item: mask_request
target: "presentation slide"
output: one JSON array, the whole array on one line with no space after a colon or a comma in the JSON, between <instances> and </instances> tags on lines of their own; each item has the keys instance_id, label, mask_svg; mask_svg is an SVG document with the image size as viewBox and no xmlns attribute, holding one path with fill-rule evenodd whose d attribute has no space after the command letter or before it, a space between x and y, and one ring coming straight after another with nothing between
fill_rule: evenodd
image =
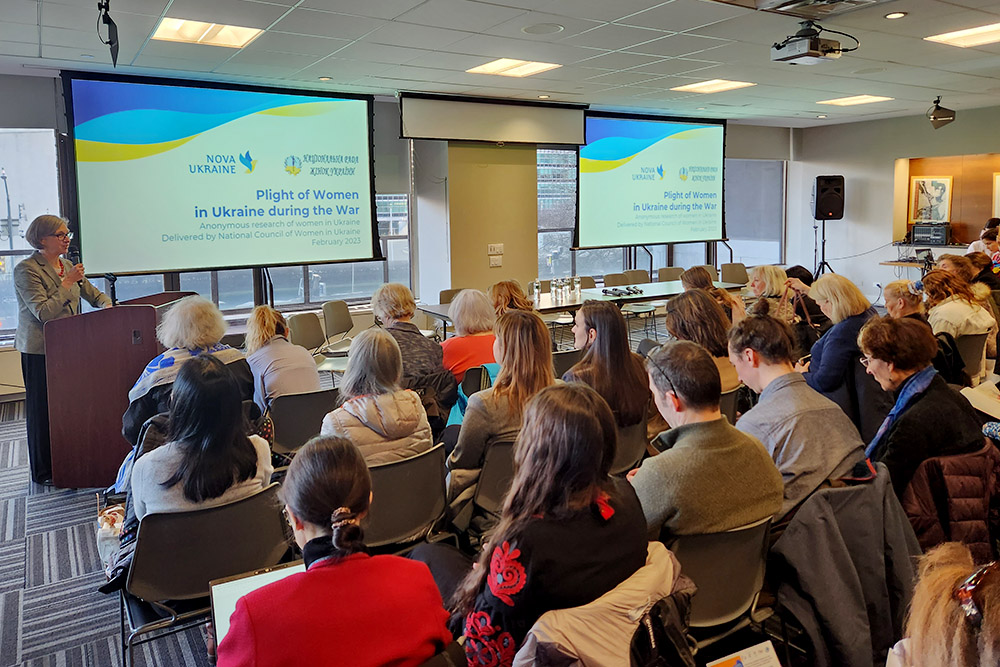
<instances>
[{"instance_id":1,"label":"presentation slide","mask_svg":"<svg viewBox=\"0 0 1000 667\"><path fill-rule=\"evenodd\" d=\"M122 274L217 268L330 262L374 257L369 100L308 95L101 80L71 79L72 115L76 160L81 250L87 274Z\"/></svg>"},{"instance_id":2,"label":"presentation slide","mask_svg":"<svg viewBox=\"0 0 1000 667\"><path fill-rule=\"evenodd\" d=\"M609 117L588 114L586 121L586 144L580 148L577 247L601 247L715 240L723 238L723 187L724 125L648 119Z\"/></svg>"}]
</instances>

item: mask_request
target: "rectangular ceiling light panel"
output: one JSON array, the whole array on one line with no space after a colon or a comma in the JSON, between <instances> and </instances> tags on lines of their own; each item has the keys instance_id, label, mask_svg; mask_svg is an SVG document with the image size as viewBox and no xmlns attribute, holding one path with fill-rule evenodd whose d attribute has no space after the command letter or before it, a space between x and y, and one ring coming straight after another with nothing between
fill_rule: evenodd
<instances>
[{"instance_id":1,"label":"rectangular ceiling light panel","mask_svg":"<svg viewBox=\"0 0 1000 667\"><path fill-rule=\"evenodd\" d=\"M247 45L261 33L260 29L164 17L153 34L152 39L167 41L202 44L232 48L241 48Z\"/></svg>"},{"instance_id":2,"label":"rectangular ceiling light panel","mask_svg":"<svg viewBox=\"0 0 1000 667\"><path fill-rule=\"evenodd\" d=\"M670 88L674 91L703 93L704 94L722 92L756 85L755 83L718 79L707 81Z\"/></svg>"},{"instance_id":3,"label":"rectangular ceiling light panel","mask_svg":"<svg viewBox=\"0 0 1000 667\"><path fill-rule=\"evenodd\" d=\"M1000 42L1000 23L992 24L925 37L925 41L931 41L965 48Z\"/></svg>"},{"instance_id":4,"label":"rectangular ceiling light panel","mask_svg":"<svg viewBox=\"0 0 1000 667\"><path fill-rule=\"evenodd\" d=\"M848 97L838 98L816 102L819 104L823 104L839 106L849 106L888 101L894 100L890 97L866 95L857 95Z\"/></svg>"},{"instance_id":5,"label":"rectangular ceiling light panel","mask_svg":"<svg viewBox=\"0 0 1000 667\"><path fill-rule=\"evenodd\" d=\"M529 76L561 67L559 64L545 63L507 58L503 58L466 70L467 73L486 74L515 77L524 77Z\"/></svg>"}]
</instances>

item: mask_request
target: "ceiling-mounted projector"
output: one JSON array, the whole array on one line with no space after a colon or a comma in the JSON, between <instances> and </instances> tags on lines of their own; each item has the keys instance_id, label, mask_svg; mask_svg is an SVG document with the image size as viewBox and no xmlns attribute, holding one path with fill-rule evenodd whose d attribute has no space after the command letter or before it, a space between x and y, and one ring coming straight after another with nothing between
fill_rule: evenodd
<instances>
[{"instance_id":1,"label":"ceiling-mounted projector","mask_svg":"<svg viewBox=\"0 0 1000 667\"><path fill-rule=\"evenodd\" d=\"M954 121L956 117L956 111L946 108L940 106L941 96L938 96L934 102L932 107L927 111L927 117L930 121L934 129L938 129Z\"/></svg>"},{"instance_id":2,"label":"ceiling-mounted projector","mask_svg":"<svg viewBox=\"0 0 1000 667\"><path fill-rule=\"evenodd\" d=\"M860 45L860 41L850 35L838 31L826 29L813 21L807 20L800 23L800 29L793 35L780 42L773 44L771 51L771 61L808 65L816 64L839 58L841 54L856 50ZM833 33L843 35L853 40L857 43L855 47L843 48L838 40L819 37L822 32Z\"/></svg>"}]
</instances>

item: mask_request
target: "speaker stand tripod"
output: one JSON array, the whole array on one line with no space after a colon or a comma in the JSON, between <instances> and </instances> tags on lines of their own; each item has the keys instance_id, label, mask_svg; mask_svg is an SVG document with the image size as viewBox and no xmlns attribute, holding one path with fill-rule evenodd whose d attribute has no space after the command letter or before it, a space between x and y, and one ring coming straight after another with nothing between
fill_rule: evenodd
<instances>
[{"instance_id":1,"label":"speaker stand tripod","mask_svg":"<svg viewBox=\"0 0 1000 667\"><path fill-rule=\"evenodd\" d=\"M813 280L817 279L827 271L835 273L832 267L826 260L826 244L825 219L822 220L822 235L821 242L817 234L819 220L814 219L814 266L816 267ZM819 252L819 261L817 265L817 252Z\"/></svg>"}]
</instances>

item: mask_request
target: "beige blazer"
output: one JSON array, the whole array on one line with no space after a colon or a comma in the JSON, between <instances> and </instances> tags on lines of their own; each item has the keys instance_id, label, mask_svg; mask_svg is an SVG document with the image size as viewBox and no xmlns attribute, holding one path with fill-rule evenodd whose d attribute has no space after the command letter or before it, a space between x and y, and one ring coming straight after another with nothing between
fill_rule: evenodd
<instances>
[{"instance_id":1,"label":"beige blazer","mask_svg":"<svg viewBox=\"0 0 1000 667\"><path fill-rule=\"evenodd\" d=\"M82 286L74 284L69 288L64 287L56 269L48 263L39 251L17 264L14 270L14 283L19 312L14 348L25 354L45 354L43 326L46 321L79 314L81 296L95 307L103 307L111 303L110 298L84 277ZM65 258L59 258L66 272L70 271L74 265Z\"/></svg>"}]
</instances>

